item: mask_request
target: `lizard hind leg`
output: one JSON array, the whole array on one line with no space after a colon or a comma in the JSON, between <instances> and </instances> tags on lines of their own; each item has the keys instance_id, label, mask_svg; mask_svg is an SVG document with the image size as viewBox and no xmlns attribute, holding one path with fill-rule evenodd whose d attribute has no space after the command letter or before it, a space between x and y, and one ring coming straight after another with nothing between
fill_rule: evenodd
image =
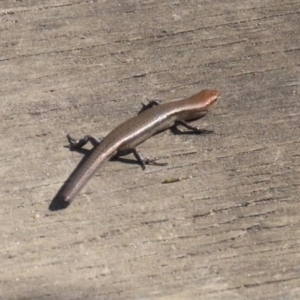
<instances>
[{"instance_id":1,"label":"lizard hind leg","mask_svg":"<svg viewBox=\"0 0 300 300\"><path fill-rule=\"evenodd\" d=\"M68 134L67 137L68 140L70 145L70 149L72 150L76 149L80 149L89 142L95 147L96 146L100 144L101 140L101 139L96 138L90 135L87 135L80 139L81 140L76 140L69 135L71 134Z\"/></svg>"}]
</instances>

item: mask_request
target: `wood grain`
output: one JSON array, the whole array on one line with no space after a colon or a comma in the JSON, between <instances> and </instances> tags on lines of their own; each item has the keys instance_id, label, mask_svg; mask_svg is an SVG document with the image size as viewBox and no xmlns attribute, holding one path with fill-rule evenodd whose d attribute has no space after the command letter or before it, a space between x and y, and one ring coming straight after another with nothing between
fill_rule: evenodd
<instances>
[{"instance_id":1,"label":"wood grain","mask_svg":"<svg viewBox=\"0 0 300 300\"><path fill-rule=\"evenodd\" d=\"M299 1L278 0L254 1L176 1L138 0L116 1L49 0L43 4L39 1L6 1L0 4L1 36L0 59L0 202L1 265L0 280L0 299L300 299L299 251L300 219L299 215L300 143L299 59L300 53ZM205 88L221 90L221 99L214 112L199 122L206 129L214 130L214 134L204 136L190 135L174 135L168 132L155 136L138 148L146 156L153 155L168 163L167 167L150 166L144 172L134 163L107 162L67 210L51 213L47 207L59 188L83 156L68 150L65 136L69 132L78 137L88 134L103 136L122 121L134 115L148 99L175 100L187 97ZM184 178L176 183L162 184L170 178Z\"/></svg>"}]
</instances>

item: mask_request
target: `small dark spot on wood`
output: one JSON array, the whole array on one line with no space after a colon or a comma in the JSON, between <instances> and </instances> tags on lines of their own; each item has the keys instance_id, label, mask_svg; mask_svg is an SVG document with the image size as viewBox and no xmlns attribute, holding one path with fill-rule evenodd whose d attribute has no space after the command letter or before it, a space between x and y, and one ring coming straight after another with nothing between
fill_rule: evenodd
<instances>
[{"instance_id":1,"label":"small dark spot on wood","mask_svg":"<svg viewBox=\"0 0 300 300\"><path fill-rule=\"evenodd\" d=\"M146 77L146 73L142 73L142 74L133 75L133 78Z\"/></svg>"}]
</instances>

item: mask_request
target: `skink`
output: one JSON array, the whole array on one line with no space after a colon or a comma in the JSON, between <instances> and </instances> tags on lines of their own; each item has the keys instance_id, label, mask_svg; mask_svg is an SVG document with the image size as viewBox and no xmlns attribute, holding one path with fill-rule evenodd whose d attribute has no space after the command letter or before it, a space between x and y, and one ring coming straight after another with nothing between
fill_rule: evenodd
<instances>
[{"instance_id":1,"label":"skink","mask_svg":"<svg viewBox=\"0 0 300 300\"><path fill-rule=\"evenodd\" d=\"M203 117L217 101L219 96L219 92L215 90L204 90L186 99L160 104L154 101L150 102L145 108L143 112L121 124L109 133L101 142L97 139L88 135L78 141L73 140L68 134L71 149L79 149L89 141L93 144L94 148L90 156L78 167L73 172L52 201L49 207L50 211L67 207L96 171L103 162L113 157L131 153L132 152L144 170L146 164L152 163L159 164L150 159L144 159L136 149L136 146L140 144L155 134L174 126L181 125L191 130L202 133L204 131L185 122Z\"/></svg>"}]
</instances>

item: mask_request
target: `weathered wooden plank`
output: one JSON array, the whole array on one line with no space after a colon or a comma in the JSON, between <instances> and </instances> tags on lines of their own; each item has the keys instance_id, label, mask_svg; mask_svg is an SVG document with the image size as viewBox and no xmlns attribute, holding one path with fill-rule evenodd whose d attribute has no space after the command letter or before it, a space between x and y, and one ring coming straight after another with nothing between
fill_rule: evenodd
<instances>
[{"instance_id":1,"label":"weathered wooden plank","mask_svg":"<svg viewBox=\"0 0 300 300\"><path fill-rule=\"evenodd\" d=\"M300 1L135 1L77 1L49 0L46 5L38 1L2 1L0 8L1 27L0 68L0 151L1 251L0 298L7 299L243 299L299 299L299 238L300 228L298 211L300 170L299 131L300 122L299 81L299 23ZM199 122L216 133L207 136L160 134L139 147L143 154L157 156L168 163L167 167L150 167L144 172L134 163L107 162L68 209L54 213L47 210L50 200L83 156L67 150L65 135L70 132L78 137L86 133L103 136L120 122L134 115L140 108L140 103L155 98L167 101L183 98L205 88L218 88L221 92L222 98L214 113ZM161 184L164 180L179 177L184 179L170 184Z\"/></svg>"}]
</instances>

